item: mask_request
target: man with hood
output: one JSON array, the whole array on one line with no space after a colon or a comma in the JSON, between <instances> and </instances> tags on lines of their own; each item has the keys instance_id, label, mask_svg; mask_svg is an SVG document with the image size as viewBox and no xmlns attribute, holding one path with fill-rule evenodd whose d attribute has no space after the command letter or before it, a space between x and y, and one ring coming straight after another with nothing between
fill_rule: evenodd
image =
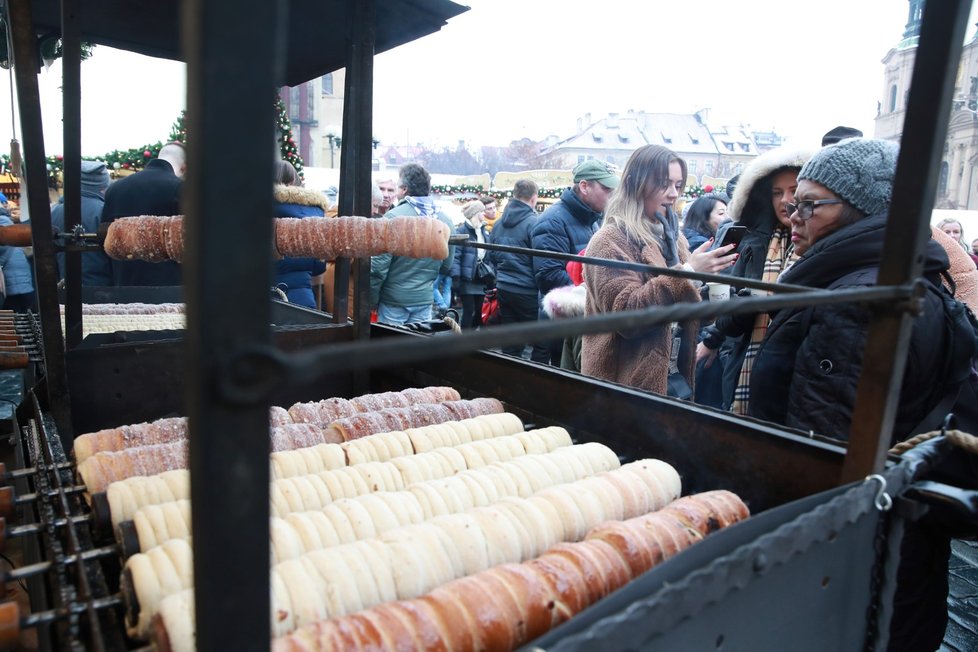
<instances>
[{"instance_id":1,"label":"man with hood","mask_svg":"<svg viewBox=\"0 0 978 652\"><path fill-rule=\"evenodd\" d=\"M80 188L81 207L80 214L82 228L89 233L97 233L103 210L105 193L109 185L109 175L106 163L99 161L81 161ZM81 253L82 269L81 283L85 286L112 286L113 282L111 261L103 250ZM63 232L65 227L65 215L64 196L51 210L52 227L55 231ZM59 271L59 278L65 278L65 253L59 252L57 256Z\"/></svg>"},{"instance_id":2,"label":"man with hood","mask_svg":"<svg viewBox=\"0 0 978 652\"><path fill-rule=\"evenodd\" d=\"M531 236L534 249L565 254L577 254L586 248L591 238L600 227L602 217L612 191L619 185L619 177L608 164L595 158L578 164L573 171L573 185L563 192L559 200L542 214L532 230ZM537 288L541 298L555 288L574 285L565 268L565 261L551 258L533 257L533 265ZM550 350L552 364L559 365L563 346L562 340L556 340L545 344ZM537 317L546 318L542 310Z\"/></svg>"},{"instance_id":3,"label":"man with hood","mask_svg":"<svg viewBox=\"0 0 978 652\"><path fill-rule=\"evenodd\" d=\"M729 273L733 276L775 282L794 258L790 234L790 222L786 207L793 200L799 171L812 152L808 149L781 147L764 153L753 160L740 175L736 190L728 207L728 214L735 224L747 227L748 231L736 249L739 257ZM750 397L750 375L753 361L771 318L765 313L720 317L714 324L705 328L703 340L697 347L697 361L705 360L706 367L710 367L718 353L724 361L721 388L723 408L745 415Z\"/></svg>"},{"instance_id":4,"label":"man with hood","mask_svg":"<svg viewBox=\"0 0 978 652\"><path fill-rule=\"evenodd\" d=\"M538 314L538 293L533 266L533 257L528 255L497 251L489 251L488 255L497 272L496 286L502 324L536 321ZM502 215L496 222L489 239L491 244L495 244L527 248L533 247L531 232L539 218L535 210L539 191L537 184L529 179L521 179L515 182L512 199L507 203ZM535 344L530 358L535 361L550 363L550 350ZM526 345L519 345L502 348L503 353L520 357Z\"/></svg>"},{"instance_id":5,"label":"man with hood","mask_svg":"<svg viewBox=\"0 0 978 652\"><path fill-rule=\"evenodd\" d=\"M371 306L377 306L378 322L397 325L431 320L434 283L439 274L450 274L454 256L454 246L450 246L447 258L441 261L429 258L419 259L383 254L371 258L370 287ZM454 226L449 218L437 209L434 199L430 194L431 182L429 173L419 164L409 163L399 169L398 197L401 201L385 214L384 219L400 216L433 216L445 223L454 232Z\"/></svg>"}]
</instances>

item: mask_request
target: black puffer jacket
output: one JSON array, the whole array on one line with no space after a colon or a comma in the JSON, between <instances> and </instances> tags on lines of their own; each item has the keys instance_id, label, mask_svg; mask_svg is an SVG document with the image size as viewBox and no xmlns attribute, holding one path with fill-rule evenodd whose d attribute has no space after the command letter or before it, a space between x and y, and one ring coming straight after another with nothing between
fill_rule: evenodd
<instances>
[{"instance_id":1,"label":"black puffer jacket","mask_svg":"<svg viewBox=\"0 0 978 652\"><path fill-rule=\"evenodd\" d=\"M560 200L545 211L538 220L532 231L533 248L541 250L570 254L577 254L586 247L591 238L601 225L602 214L593 210L579 198L572 188L568 188L562 194ZM565 268L565 261L537 256L533 258L534 271L538 290L544 295L556 287L574 285Z\"/></svg>"},{"instance_id":2,"label":"black puffer jacket","mask_svg":"<svg viewBox=\"0 0 978 652\"><path fill-rule=\"evenodd\" d=\"M752 370L749 415L841 440L847 440L866 341L870 313L865 307L849 303L780 310L775 314ZM829 289L848 289L875 285L882 252L886 215L870 216L821 239L783 275L782 282ZM943 302L935 291L925 293L924 312L914 323L893 434L893 441L904 439L940 400L943 353L949 345L944 326ZM936 288L940 283L940 272L948 267L947 255L932 239L926 248L925 277Z\"/></svg>"},{"instance_id":3,"label":"black puffer jacket","mask_svg":"<svg viewBox=\"0 0 978 652\"><path fill-rule=\"evenodd\" d=\"M514 198L508 202L501 217L494 225L489 238L490 243L527 248L532 248L531 231L539 218L533 207L526 203ZM534 277L532 256L507 252L489 251L490 262L495 266L497 277L497 287L508 292L537 295L537 285Z\"/></svg>"}]
</instances>

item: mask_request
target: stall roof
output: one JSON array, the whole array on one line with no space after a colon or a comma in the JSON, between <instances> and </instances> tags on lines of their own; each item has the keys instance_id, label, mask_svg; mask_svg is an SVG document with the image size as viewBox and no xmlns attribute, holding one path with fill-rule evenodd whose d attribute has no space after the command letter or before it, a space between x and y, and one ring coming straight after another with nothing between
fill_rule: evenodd
<instances>
[{"instance_id":1,"label":"stall roof","mask_svg":"<svg viewBox=\"0 0 978 652\"><path fill-rule=\"evenodd\" d=\"M82 40L155 57L182 60L179 26L180 1L176 0L88 0L78 6ZM348 34L352 34L353 3L349 0L291 0L287 25L287 58L284 85L296 85L345 66ZM438 31L453 17L467 11L468 7L446 0L376 0L376 52L380 53ZM60 0L34 0L31 4L34 23L40 35L60 33ZM247 2L240 9L247 12Z\"/></svg>"}]
</instances>

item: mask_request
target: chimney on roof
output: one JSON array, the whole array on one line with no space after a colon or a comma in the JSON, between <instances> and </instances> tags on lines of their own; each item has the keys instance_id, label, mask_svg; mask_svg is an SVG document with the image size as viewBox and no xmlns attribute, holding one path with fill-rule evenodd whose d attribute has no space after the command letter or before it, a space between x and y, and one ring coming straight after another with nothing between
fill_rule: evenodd
<instances>
[{"instance_id":1,"label":"chimney on roof","mask_svg":"<svg viewBox=\"0 0 978 652\"><path fill-rule=\"evenodd\" d=\"M619 127L619 113L610 112L606 121L606 124L608 128L614 129Z\"/></svg>"},{"instance_id":2,"label":"chimney on roof","mask_svg":"<svg viewBox=\"0 0 978 652\"><path fill-rule=\"evenodd\" d=\"M700 124L705 124L708 122L710 109L708 108L703 108L695 112L694 115Z\"/></svg>"},{"instance_id":3,"label":"chimney on roof","mask_svg":"<svg viewBox=\"0 0 978 652\"><path fill-rule=\"evenodd\" d=\"M585 113L584 118L585 127L589 127L592 123L591 118L591 113L589 113L591 112Z\"/></svg>"},{"instance_id":4,"label":"chimney on roof","mask_svg":"<svg viewBox=\"0 0 978 652\"><path fill-rule=\"evenodd\" d=\"M583 118L578 117L576 122L577 126L577 133L581 133L583 130Z\"/></svg>"}]
</instances>

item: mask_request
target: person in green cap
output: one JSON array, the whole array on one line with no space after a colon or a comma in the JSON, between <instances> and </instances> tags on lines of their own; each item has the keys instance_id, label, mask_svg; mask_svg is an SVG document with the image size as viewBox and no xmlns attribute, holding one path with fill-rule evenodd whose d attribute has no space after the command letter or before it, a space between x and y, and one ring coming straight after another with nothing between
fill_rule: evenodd
<instances>
[{"instance_id":1,"label":"person in green cap","mask_svg":"<svg viewBox=\"0 0 978 652\"><path fill-rule=\"evenodd\" d=\"M612 191L618 187L619 178L610 165L596 158L578 164L573 171L573 185L563 192L559 200L542 214L531 232L532 248L539 250L568 254L576 254L583 250L600 226L602 217ZM538 301L555 288L574 285L565 268L566 261L535 256L533 260L533 269L538 291ZM551 342L534 345L531 357L532 361L548 363L559 367L563 343L560 339ZM546 314L542 310L538 313L539 319L547 319Z\"/></svg>"}]
</instances>

